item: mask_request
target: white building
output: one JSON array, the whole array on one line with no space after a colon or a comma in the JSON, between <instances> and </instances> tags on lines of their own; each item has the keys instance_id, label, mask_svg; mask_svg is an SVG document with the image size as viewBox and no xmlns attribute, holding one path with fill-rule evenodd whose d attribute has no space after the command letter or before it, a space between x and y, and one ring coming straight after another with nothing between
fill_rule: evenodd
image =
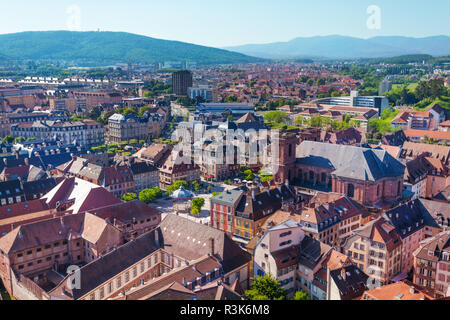
<instances>
[{"instance_id":1,"label":"white building","mask_svg":"<svg viewBox=\"0 0 450 320\"><path fill-rule=\"evenodd\" d=\"M305 235L299 224L293 220L290 219L267 230L256 245L254 253L254 277L269 274L279 281L286 290L289 296L294 294L296 288L295 281L295 274L297 266L299 254L299 246Z\"/></svg>"}]
</instances>

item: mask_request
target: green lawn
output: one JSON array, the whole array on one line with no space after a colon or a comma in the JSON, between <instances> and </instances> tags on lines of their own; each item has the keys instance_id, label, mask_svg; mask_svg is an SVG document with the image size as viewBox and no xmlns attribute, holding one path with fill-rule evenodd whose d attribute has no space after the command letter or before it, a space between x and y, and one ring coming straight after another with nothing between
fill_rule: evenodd
<instances>
[{"instance_id":1,"label":"green lawn","mask_svg":"<svg viewBox=\"0 0 450 320\"><path fill-rule=\"evenodd\" d=\"M407 89L411 91L414 91L418 85L418 82L413 82L415 83L411 83L407 85ZM392 87L392 89L395 89L400 88L404 86L403 84L393 84Z\"/></svg>"}]
</instances>

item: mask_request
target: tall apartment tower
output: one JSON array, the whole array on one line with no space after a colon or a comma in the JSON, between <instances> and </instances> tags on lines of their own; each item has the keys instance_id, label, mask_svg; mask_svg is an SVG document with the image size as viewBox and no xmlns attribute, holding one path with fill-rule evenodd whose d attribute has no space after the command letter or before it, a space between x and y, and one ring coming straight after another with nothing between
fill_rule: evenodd
<instances>
[{"instance_id":1,"label":"tall apartment tower","mask_svg":"<svg viewBox=\"0 0 450 320\"><path fill-rule=\"evenodd\" d=\"M192 87L193 81L193 77L191 72L187 70L183 70L181 71L173 72L172 77L173 93L177 96L187 96L188 94L188 87Z\"/></svg>"},{"instance_id":2,"label":"tall apartment tower","mask_svg":"<svg viewBox=\"0 0 450 320\"><path fill-rule=\"evenodd\" d=\"M379 94L381 97L384 93L389 91L392 90L392 85L391 81L385 80L384 80L380 82L379 89Z\"/></svg>"}]
</instances>

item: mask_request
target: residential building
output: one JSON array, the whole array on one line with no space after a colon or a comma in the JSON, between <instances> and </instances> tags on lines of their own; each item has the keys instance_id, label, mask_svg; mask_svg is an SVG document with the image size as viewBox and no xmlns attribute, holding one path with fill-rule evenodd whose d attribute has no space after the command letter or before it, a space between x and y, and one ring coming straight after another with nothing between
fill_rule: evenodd
<instances>
[{"instance_id":1,"label":"residential building","mask_svg":"<svg viewBox=\"0 0 450 320\"><path fill-rule=\"evenodd\" d=\"M413 252L417 249L425 234L425 230L426 218L422 210L420 202L418 200L414 200L398 206L384 213L383 217L393 225L402 242L401 272L407 274L411 272L413 267Z\"/></svg>"},{"instance_id":2,"label":"residential building","mask_svg":"<svg viewBox=\"0 0 450 320\"><path fill-rule=\"evenodd\" d=\"M173 151L169 156L159 168L159 185L161 189L166 190L166 188L178 180L183 180L189 183L200 180L200 167L196 164L192 164L189 160L188 164L183 163L183 156L176 152L177 151Z\"/></svg>"},{"instance_id":3,"label":"residential building","mask_svg":"<svg viewBox=\"0 0 450 320\"><path fill-rule=\"evenodd\" d=\"M163 117L158 114L151 114L147 113L140 118L133 114L124 115L115 113L108 120L108 141L112 143L119 143L122 141L128 141L131 139L144 140L146 141L152 138L156 138L160 136L163 126L164 128Z\"/></svg>"},{"instance_id":4,"label":"residential building","mask_svg":"<svg viewBox=\"0 0 450 320\"><path fill-rule=\"evenodd\" d=\"M450 231L445 231L431 238L426 239L420 243L420 246L414 251L414 284L426 289L430 289L435 293L436 297L444 297L448 296L450 283Z\"/></svg>"},{"instance_id":5,"label":"residential building","mask_svg":"<svg viewBox=\"0 0 450 320\"><path fill-rule=\"evenodd\" d=\"M105 131L103 125L91 120L75 121L74 122L57 120L56 121L46 120L41 121L36 121L32 123L15 124L11 126L11 134L15 137L34 138L43 140L50 139L57 139L64 144L75 144L80 146L87 147L104 143L104 135Z\"/></svg>"},{"instance_id":6,"label":"residential building","mask_svg":"<svg viewBox=\"0 0 450 320\"><path fill-rule=\"evenodd\" d=\"M327 300L359 300L362 295L367 288L367 285L369 277L355 265L350 265L348 266L329 271L328 274Z\"/></svg>"},{"instance_id":7,"label":"residential building","mask_svg":"<svg viewBox=\"0 0 450 320\"><path fill-rule=\"evenodd\" d=\"M173 93L177 96L187 96L188 94L188 88L192 87L193 79L192 73L190 71L186 70L183 70L175 72L172 75L172 81Z\"/></svg>"},{"instance_id":8,"label":"residential building","mask_svg":"<svg viewBox=\"0 0 450 320\"><path fill-rule=\"evenodd\" d=\"M274 278L277 279L286 290L288 297L292 297L295 292L296 287L295 282L295 275L297 267L299 255L299 246L305 235L298 223L289 219L267 230L260 239L254 250L254 277L269 274Z\"/></svg>"},{"instance_id":9,"label":"residential building","mask_svg":"<svg viewBox=\"0 0 450 320\"><path fill-rule=\"evenodd\" d=\"M379 218L371 221L358 229L354 230L354 235L349 237L346 241L343 247L344 252L355 262L362 271L377 281L382 284L387 284L392 278L401 273L402 245L402 240L397 233L394 227L388 221L383 218Z\"/></svg>"},{"instance_id":10,"label":"residential building","mask_svg":"<svg viewBox=\"0 0 450 320\"><path fill-rule=\"evenodd\" d=\"M450 142L450 132L435 131L427 130L409 129L404 131L405 135L408 137L411 142L423 142L424 139L429 138L436 140L439 143L446 143Z\"/></svg>"}]
</instances>

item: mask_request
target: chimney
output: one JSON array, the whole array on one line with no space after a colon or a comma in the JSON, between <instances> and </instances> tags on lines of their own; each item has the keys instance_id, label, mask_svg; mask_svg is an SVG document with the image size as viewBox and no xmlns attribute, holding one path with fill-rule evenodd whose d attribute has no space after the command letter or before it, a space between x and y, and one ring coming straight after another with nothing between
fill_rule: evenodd
<instances>
[{"instance_id":1,"label":"chimney","mask_svg":"<svg viewBox=\"0 0 450 320\"><path fill-rule=\"evenodd\" d=\"M213 255L215 254L214 247L215 241L214 243L214 238L211 237L209 240L210 250L210 254Z\"/></svg>"},{"instance_id":2,"label":"chimney","mask_svg":"<svg viewBox=\"0 0 450 320\"><path fill-rule=\"evenodd\" d=\"M252 199L255 200L255 190L252 190Z\"/></svg>"},{"instance_id":3,"label":"chimney","mask_svg":"<svg viewBox=\"0 0 450 320\"><path fill-rule=\"evenodd\" d=\"M29 164L29 159L28 158L24 158L24 162L27 167Z\"/></svg>"},{"instance_id":4,"label":"chimney","mask_svg":"<svg viewBox=\"0 0 450 320\"><path fill-rule=\"evenodd\" d=\"M342 268L341 271L341 275L344 280L346 280L346 272L345 268Z\"/></svg>"},{"instance_id":5,"label":"chimney","mask_svg":"<svg viewBox=\"0 0 450 320\"><path fill-rule=\"evenodd\" d=\"M14 229L14 223L12 223L11 226L11 231L15 230Z\"/></svg>"}]
</instances>

